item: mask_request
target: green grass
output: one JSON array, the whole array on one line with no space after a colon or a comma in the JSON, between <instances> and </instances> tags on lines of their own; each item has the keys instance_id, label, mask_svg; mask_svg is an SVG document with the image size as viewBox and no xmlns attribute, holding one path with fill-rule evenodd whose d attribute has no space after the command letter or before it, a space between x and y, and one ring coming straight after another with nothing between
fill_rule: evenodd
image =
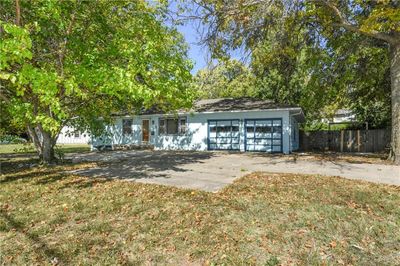
<instances>
[{"instance_id":1,"label":"green grass","mask_svg":"<svg viewBox=\"0 0 400 266\"><path fill-rule=\"evenodd\" d=\"M28 143L30 144L0 144L0 154L22 153L35 153L33 144ZM56 146L60 148L61 152L62 150L65 154L66 153L85 152L90 150L90 146L86 144L62 144Z\"/></svg>"},{"instance_id":2,"label":"green grass","mask_svg":"<svg viewBox=\"0 0 400 266\"><path fill-rule=\"evenodd\" d=\"M192 264L259 265L293 264L310 265L324 264L363 265L397 265L400 257L400 188L332 177L301 175L257 173L243 177L219 193L210 193L155 185L105 179L91 179L68 174L63 171L78 168L91 167L95 165L69 165L15 170L9 163L0 179L0 261L5 264L49 264L56 261L62 264L94 264L98 265L121 264L159 264L182 265Z\"/></svg>"}]
</instances>

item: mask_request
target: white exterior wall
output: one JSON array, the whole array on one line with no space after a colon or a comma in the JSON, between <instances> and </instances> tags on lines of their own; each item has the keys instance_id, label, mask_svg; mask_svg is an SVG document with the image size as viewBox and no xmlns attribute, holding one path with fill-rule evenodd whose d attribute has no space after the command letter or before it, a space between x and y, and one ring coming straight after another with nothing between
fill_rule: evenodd
<instances>
[{"instance_id":1,"label":"white exterior wall","mask_svg":"<svg viewBox=\"0 0 400 266\"><path fill-rule=\"evenodd\" d=\"M93 146L102 144L111 146L125 144L141 144L142 140L142 119L150 119L150 138L149 142L155 149L164 150L197 150L204 151L208 149L208 120L239 119L240 143L240 150L245 152L245 131L244 127L245 119L257 119L278 118L282 118L282 149L283 153L290 153L294 147L291 142L291 123L288 110L269 110L267 111L241 111L221 112L205 113L179 114L179 117L187 117L187 132L183 135L159 135L159 130L158 125L160 117L170 117L162 115L145 115L133 117L119 117L115 119L115 124L108 129L112 137L106 140L99 141L98 139L93 140ZM127 137L122 135L122 119L133 119L132 128L133 134Z\"/></svg>"},{"instance_id":2,"label":"white exterior wall","mask_svg":"<svg viewBox=\"0 0 400 266\"><path fill-rule=\"evenodd\" d=\"M80 133L79 132L79 137L76 137L74 133L75 133L75 129L72 127L63 127L59 135L57 140L57 144L88 144L90 140L90 134L86 133L88 132Z\"/></svg>"}]
</instances>

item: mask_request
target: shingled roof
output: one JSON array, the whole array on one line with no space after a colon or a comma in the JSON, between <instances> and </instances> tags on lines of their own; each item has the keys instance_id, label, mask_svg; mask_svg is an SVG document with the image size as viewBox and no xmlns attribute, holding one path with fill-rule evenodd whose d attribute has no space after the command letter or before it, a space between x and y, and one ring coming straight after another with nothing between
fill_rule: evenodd
<instances>
[{"instance_id":1,"label":"shingled roof","mask_svg":"<svg viewBox=\"0 0 400 266\"><path fill-rule=\"evenodd\" d=\"M193 111L198 112L213 112L228 111L261 110L275 109L286 108L291 108L296 107L291 105L283 104L277 104L272 101L268 100L260 100L252 98L222 98L218 99L213 99L199 100L194 104Z\"/></svg>"},{"instance_id":2,"label":"shingled roof","mask_svg":"<svg viewBox=\"0 0 400 266\"><path fill-rule=\"evenodd\" d=\"M217 99L208 99L196 101L193 106L191 110L178 110L178 113L189 112L212 112L235 111L244 111L267 110L276 109L299 108L301 107L285 104L278 104L272 101L268 100L262 100L251 98L219 98ZM158 108L154 107L140 112L141 115L160 114L166 113Z\"/></svg>"}]
</instances>

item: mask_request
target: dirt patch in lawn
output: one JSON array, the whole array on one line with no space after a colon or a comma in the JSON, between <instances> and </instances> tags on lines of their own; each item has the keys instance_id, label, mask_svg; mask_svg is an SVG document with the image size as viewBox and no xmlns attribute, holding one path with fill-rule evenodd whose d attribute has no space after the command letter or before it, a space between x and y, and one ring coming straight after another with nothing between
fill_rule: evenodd
<instances>
[{"instance_id":1,"label":"dirt patch in lawn","mask_svg":"<svg viewBox=\"0 0 400 266\"><path fill-rule=\"evenodd\" d=\"M313 160L332 161L336 161L352 163L359 163L378 164L382 164L393 165L393 161L387 160L388 156L389 155L382 153L373 154L369 153L365 154L359 153L361 154L353 153L336 153L332 152L332 153L327 152L325 153L300 153L293 155L299 158L306 160Z\"/></svg>"},{"instance_id":2,"label":"dirt patch in lawn","mask_svg":"<svg viewBox=\"0 0 400 266\"><path fill-rule=\"evenodd\" d=\"M254 153L254 156L260 156L271 157L284 158L289 161L291 160L294 161L298 160L311 161L339 162L353 163L360 164L364 163L369 164L378 164L393 165L393 162L387 159L388 155L384 153L349 153L327 152L295 152L289 155L279 154L272 154L258 153Z\"/></svg>"},{"instance_id":3,"label":"dirt patch in lawn","mask_svg":"<svg viewBox=\"0 0 400 266\"><path fill-rule=\"evenodd\" d=\"M400 188L338 178L309 175L254 173L239 179L218 193L210 193L193 190L99 178L87 178L64 173L66 171L91 165L67 165L55 167L22 169L16 171L9 168L0 178L0 261L6 264L178 264L226 264L274 265L279 264L326 264L392 265L397 264L400 258Z\"/></svg>"}]
</instances>

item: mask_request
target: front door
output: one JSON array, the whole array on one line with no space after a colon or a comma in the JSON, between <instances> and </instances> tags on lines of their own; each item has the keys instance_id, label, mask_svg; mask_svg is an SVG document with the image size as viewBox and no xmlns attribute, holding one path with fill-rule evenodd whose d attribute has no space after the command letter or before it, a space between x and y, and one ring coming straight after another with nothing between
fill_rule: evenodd
<instances>
[{"instance_id":1,"label":"front door","mask_svg":"<svg viewBox=\"0 0 400 266\"><path fill-rule=\"evenodd\" d=\"M145 142L149 142L149 121L147 118L146 120L142 120L142 141Z\"/></svg>"}]
</instances>

